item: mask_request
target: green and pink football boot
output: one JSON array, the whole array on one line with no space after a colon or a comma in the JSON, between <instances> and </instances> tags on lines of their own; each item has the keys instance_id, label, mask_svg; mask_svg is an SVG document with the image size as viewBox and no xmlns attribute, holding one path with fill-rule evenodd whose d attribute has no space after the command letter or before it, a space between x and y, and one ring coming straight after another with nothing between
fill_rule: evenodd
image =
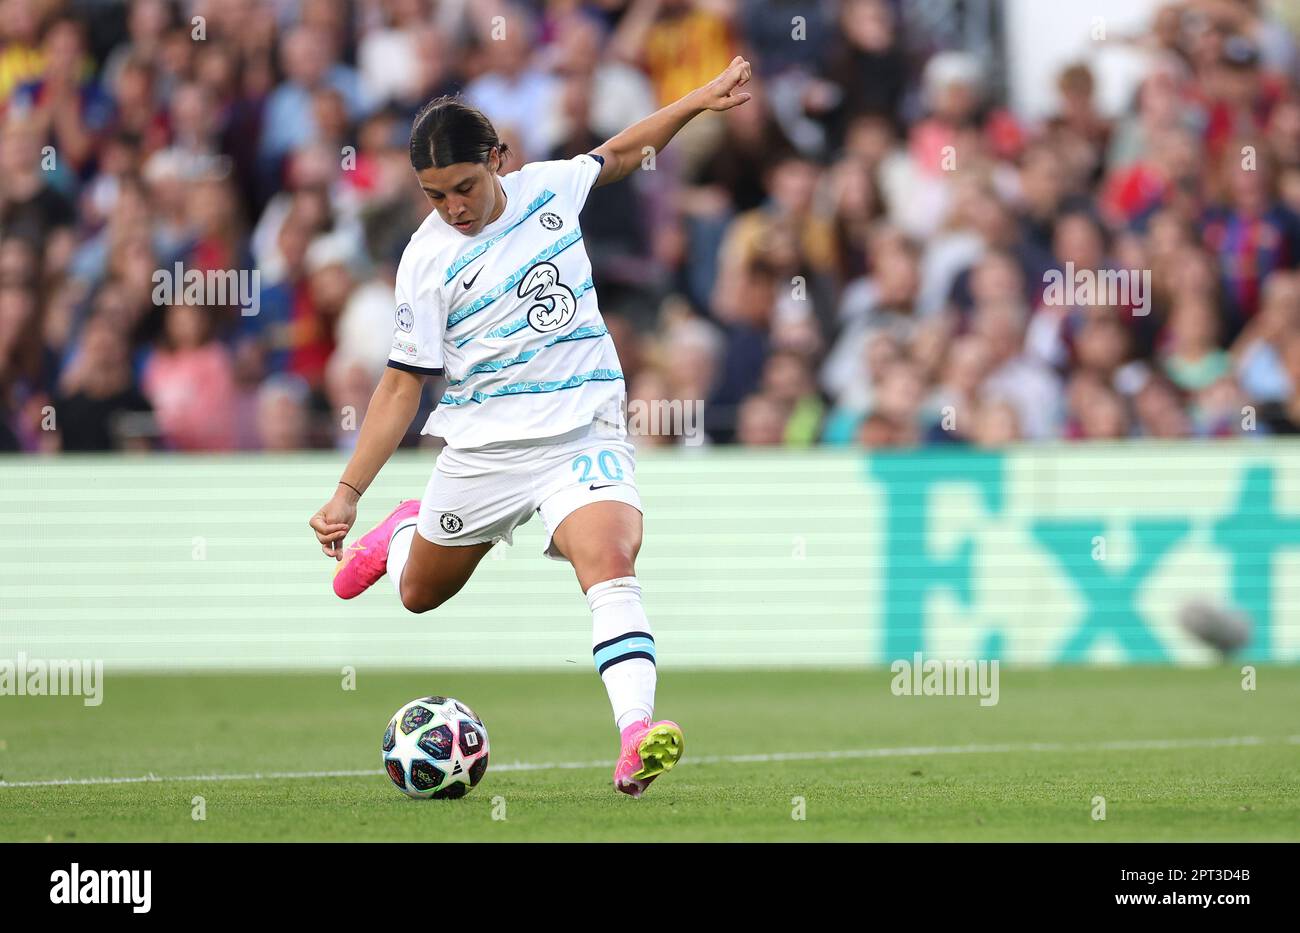
<instances>
[{"instance_id":1,"label":"green and pink football boot","mask_svg":"<svg viewBox=\"0 0 1300 933\"><path fill-rule=\"evenodd\" d=\"M614 785L617 790L638 799L654 779L672 769L680 759L684 750L684 737L681 728L674 722L665 720L653 723L647 718L630 725L622 731L621 754L614 771Z\"/></svg>"}]
</instances>

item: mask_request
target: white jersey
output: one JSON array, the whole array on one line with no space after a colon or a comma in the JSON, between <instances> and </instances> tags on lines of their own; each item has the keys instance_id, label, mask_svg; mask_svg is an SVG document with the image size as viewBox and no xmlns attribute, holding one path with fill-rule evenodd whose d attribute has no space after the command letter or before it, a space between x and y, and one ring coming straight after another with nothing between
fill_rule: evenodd
<instances>
[{"instance_id":1,"label":"white jersey","mask_svg":"<svg viewBox=\"0 0 1300 933\"><path fill-rule=\"evenodd\" d=\"M533 162L499 179L507 200L502 214L473 238L465 236L432 212L413 235L402 256L397 274L395 338L388 365L412 372L446 375L448 387L421 433L444 437L451 448L465 448L563 435L599 418L620 424L625 385L615 348L600 314L578 215L602 167L598 156L584 154L568 160Z\"/></svg>"}]
</instances>

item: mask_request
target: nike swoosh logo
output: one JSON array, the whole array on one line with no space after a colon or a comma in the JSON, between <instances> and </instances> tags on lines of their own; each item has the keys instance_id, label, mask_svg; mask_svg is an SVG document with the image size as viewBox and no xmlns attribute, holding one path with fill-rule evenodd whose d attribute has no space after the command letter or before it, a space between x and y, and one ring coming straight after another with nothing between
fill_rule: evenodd
<instances>
[{"instance_id":1,"label":"nike swoosh logo","mask_svg":"<svg viewBox=\"0 0 1300 933\"><path fill-rule=\"evenodd\" d=\"M471 286L481 272L483 267L480 267L471 278L462 281L463 286L466 290Z\"/></svg>"},{"instance_id":2,"label":"nike swoosh logo","mask_svg":"<svg viewBox=\"0 0 1300 933\"><path fill-rule=\"evenodd\" d=\"M589 490L594 491L599 489L608 488L618 484L611 483L607 484L599 485L593 484L589 486Z\"/></svg>"}]
</instances>

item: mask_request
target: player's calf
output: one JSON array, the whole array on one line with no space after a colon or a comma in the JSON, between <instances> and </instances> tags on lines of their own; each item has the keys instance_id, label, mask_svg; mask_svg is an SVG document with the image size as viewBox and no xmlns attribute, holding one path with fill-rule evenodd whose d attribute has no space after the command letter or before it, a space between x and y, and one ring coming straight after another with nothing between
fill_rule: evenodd
<instances>
[{"instance_id":1,"label":"player's calf","mask_svg":"<svg viewBox=\"0 0 1300 933\"><path fill-rule=\"evenodd\" d=\"M396 580L399 596L405 609L417 614L434 610L452 598L465 586L480 561L493 546L492 541L460 546L446 546L428 540L418 533L414 533L400 578Z\"/></svg>"}]
</instances>

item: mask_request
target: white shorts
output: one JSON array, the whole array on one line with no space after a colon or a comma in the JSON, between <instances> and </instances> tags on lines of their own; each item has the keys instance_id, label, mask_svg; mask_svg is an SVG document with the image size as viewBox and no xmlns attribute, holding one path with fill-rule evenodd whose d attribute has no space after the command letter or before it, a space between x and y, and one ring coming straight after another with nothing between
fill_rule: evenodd
<instances>
[{"instance_id":1,"label":"white shorts","mask_svg":"<svg viewBox=\"0 0 1300 933\"><path fill-rule=\"evenodd\" d=\"M552 538L560 523L578 508L598 501L620 501L642 510L635 482L635 447L617 430L597 422L558 438L466 450L443 448L421 502L417 529L422 538L443 546L460 546L501 541L511 544L513 530L539 513L546 529L543 555L558 560L568 560L552 546Z\"/></svg>"}]
</instances>

